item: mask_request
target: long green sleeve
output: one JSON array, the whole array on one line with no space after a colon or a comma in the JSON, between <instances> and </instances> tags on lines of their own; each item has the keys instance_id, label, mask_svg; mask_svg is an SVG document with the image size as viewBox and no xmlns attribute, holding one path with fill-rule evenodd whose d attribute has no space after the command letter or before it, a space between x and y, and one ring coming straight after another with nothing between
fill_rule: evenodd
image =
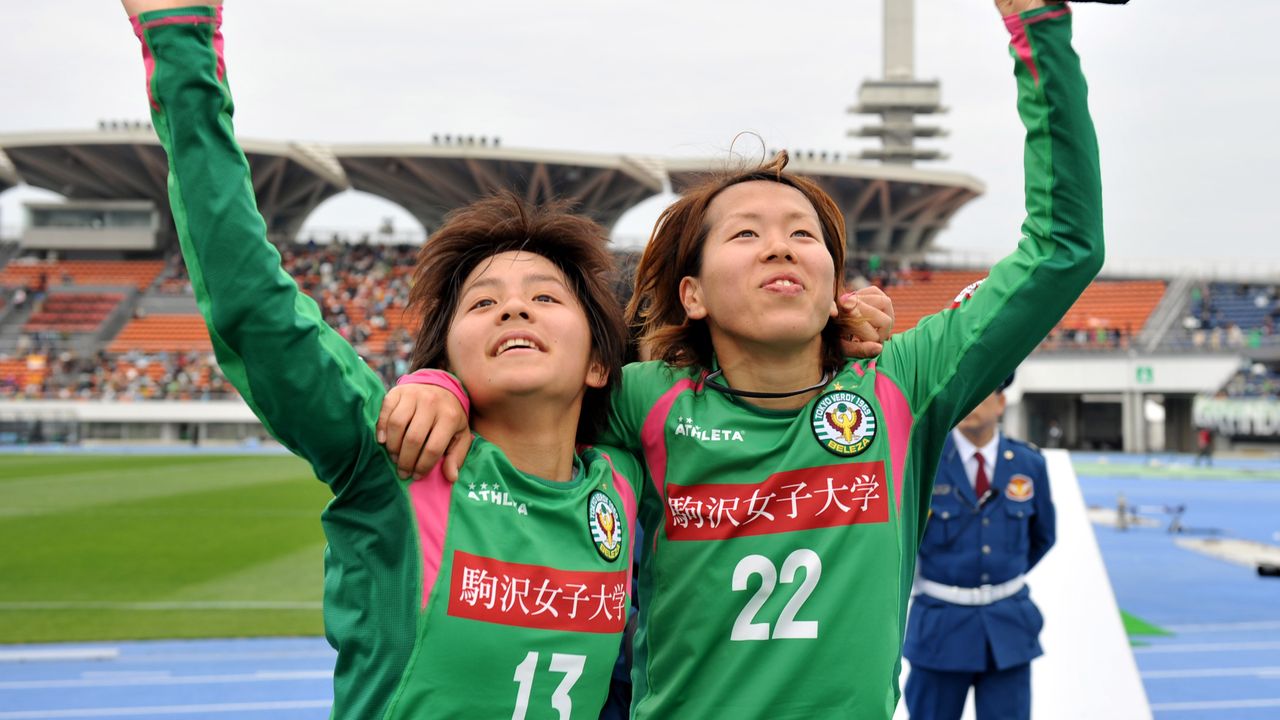
<instances>
[{"instance_id":1,"label":"long green sleeve","mask_svg":"<svg viewBox=\"0 0 1280 720\"><path fill-rule=\"evenodd\" d=\"M318 308L282 269L279 253L266 241L266 225L256 207L249 165L234 136L232 117L234 109L223 61L216 8L196 7L146 14L136 26L147 56L148 84L154 126L170 159L169 192L174 219L200 311L204 316L221 369L276 438L312 464L318 476L340 494L356 465L381 452L372 432L385 390L380 381L345 340L324 323Z\"/></svg>"}]
</instances>

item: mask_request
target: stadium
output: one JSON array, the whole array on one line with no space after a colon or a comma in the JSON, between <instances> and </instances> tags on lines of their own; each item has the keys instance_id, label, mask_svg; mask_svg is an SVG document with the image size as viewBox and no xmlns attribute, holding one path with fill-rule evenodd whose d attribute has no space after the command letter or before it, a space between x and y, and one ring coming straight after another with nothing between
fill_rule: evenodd
<instances>
[{"instance_id":1,"label":"stadium","mask_svg":"<svg viewBox=\"0 0 1280 720\"><path fill-rule=\"evenodd\" d=\"M148 122L113 119L93 129L0 132L0 192L48 191L0 224L0 515L0 536L11 551L0 563L0 718L133 717L325 718L332 695L333 652L321 637L322 536L316 519L330 496L305 463L285 453L220 370L178 243L169 201L165 150ZM1280 710L1280 533L1280 278L1266 270L1112 261L1016 373L1000 429L1046 450L1059 514L1059 546L1029 579L1046 618L1045 657L1034 664L1035 718L1273 718ZM682 192L725 165L725 158L518 148L493 135L439 133L422 142L353 142L241 137L259 210L286 272L388 388L409 371L418 319L407 309L415 257L450 212L496 192L511 191L531 204L563 200L613 232L617 298L625 304L643 247L619 240L618 223L639 206ZM936 167L942 130L919 120L943 112L940 83L914 77L912 2L885 0L885 77L864 81L854 108L861 151L790 150L790 171L814 181L837 202L847 228L845 284L880 287L894 301L896 334L952 304L987 274L995 259L954 251L947 231L988 189L981 178ZM365 218L361 229L328 230L311 220L327 201L356 192L392 204L418 224L413 229Z\"/></svg>"}]
</instances>

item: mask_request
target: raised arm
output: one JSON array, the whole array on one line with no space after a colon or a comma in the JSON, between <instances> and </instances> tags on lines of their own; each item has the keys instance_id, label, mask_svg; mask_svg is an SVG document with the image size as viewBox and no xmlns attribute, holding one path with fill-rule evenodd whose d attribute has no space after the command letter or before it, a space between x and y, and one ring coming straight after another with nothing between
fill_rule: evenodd
<instances>
[{"instance_id":1,"label":"raised arm","mask_svg":"<svg viewBox=\"0 0 1280 720\"><path fill-rule=\"evenodd\" d=\"M1037 345L1060 320L1101 269L1104 256L1101 184L1097 141L1087 102L1087 90L1079 59L1071 46L1072 16L1068 6L1032 0L999 0L996 6L1005 10L1037 5L1034 9L1006 16L1018 90L1018 111L1027 130L1024 155L1026 216L1017 250L994 266L979 287L966 289L951 307L925 319L915 328L893 337L885 346L880 369L901 387L917 419L925 414L934 437L940 438L982 398L991 392Z\"/></svg>"},{"instance_id":2,"label":"raised arm","mask_svg":"<svg viewBox=\"0 0 1280 720\"><path fill-rule=\"evenodd\" d=\"M142 46L153 124L169 159L169 193L173 217L200 311L204 316L221 369L274 436L311 463L317 475L339 493L358 462L371 460L370 453L383 453L374 438L374 425L384 391L380 381L346 341L324 323L317 306L282 269L279 253L267 242L265 222L257 210L249 166L236 141L232 124L233 106L223 57L220 5L178 7L172 0L125 0Z\"/></svg>"}]
</instances>

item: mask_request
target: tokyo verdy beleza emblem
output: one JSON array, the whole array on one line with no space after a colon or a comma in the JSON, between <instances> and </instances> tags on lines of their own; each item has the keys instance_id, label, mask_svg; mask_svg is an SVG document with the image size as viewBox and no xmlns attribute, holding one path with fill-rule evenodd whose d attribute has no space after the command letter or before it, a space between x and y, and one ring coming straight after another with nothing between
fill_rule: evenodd
<instances>
[{"instance_id":1,"label":"tokyo verdy beleza emblem","mask_svg":"<svg viewBox=\"0 0 1280 720\"><path fill-rule=\"evenodd\" d=\"M620 556L622 549L622 532L620 515L615 505L608 495L598 490L592 492L588 501L588 525L592 539L598 552L606 560L613 562Z\"/></svg>"},{"instance_id":2,"label":"tokyo verdy beleza emblem","mask_svg":"<svg viewBox=\"0 0 1280 720\"><path fill-rule=\"evenodd\" d=\"M815 437L824 448L835 455L846 457L859 455L870 447L877 433L877 419L871 406L865 399L853 392L838 390L820 396L814 407L811 422Z\"/></svg>"}]
</instances>

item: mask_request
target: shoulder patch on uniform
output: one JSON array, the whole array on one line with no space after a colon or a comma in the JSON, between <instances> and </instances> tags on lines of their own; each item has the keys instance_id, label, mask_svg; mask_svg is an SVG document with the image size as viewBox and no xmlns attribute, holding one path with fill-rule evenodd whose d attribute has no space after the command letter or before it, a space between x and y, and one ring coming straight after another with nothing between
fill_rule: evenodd
<instances>
[{"instance_id":1,"label":"shoulder patch on uniform","mask_svg":"<svg viewBox=\"0 0 1280 720\"><path fill-rule=\"evenodd\" d=\"M1034 483L1029 476L1022 474L1014 474L1010 480L1005 490L1005 495L1008 500L1019 502L1026 502L1031 500L1034 496Z\"/></svg>"},{"instance_id":2,"label":"shoulder patch on uniform","mask_svg":"<svg viewBox=\"0 0 1280 720\"><path fill-rule=\"evenodd\" d=\"M971 298L976 291L987 278L986 277L972 283L962 290L954 299L950 307L953 308L959 307L963 302Z\"/></svg>"},{"instance_id":3,"label":"shoulder patch on uniform","mask_svg":"<svg viewBox=\"0 0 1280 720\"><path fill-rule=\"evenodd\" d=\"M874 410L864 397L850 391L838 390L821 395L815 404L811 419L811 424L815 437L825 450L842 457L851 457L861 454L869 448L875 439L878 425Z\"/></svg>"},{"instance_id":4,"label":"shoulder patch on uniform","mask_svg":"<svg viewBox=\"0 0 1280 720\"><path fill-rule=\"evenodd\" d=\"M607 561L613 562L620 556L622 549L622 522L617 509L611 498L604 492L595 489L590 495L588 501L588 526L591 537L599 554Z\"/></svg>"},{"instance_id":5,"label":"shoulder patch on uniform","mask_svg":"<svg viewBox=\"0 0 1280 720\"><path fill-rule=\"evenodd\" d=\"M947 495L951 493L953 487L949 484L935 484L933 488L933 495Z\"/></svg>"}]
</instances>

